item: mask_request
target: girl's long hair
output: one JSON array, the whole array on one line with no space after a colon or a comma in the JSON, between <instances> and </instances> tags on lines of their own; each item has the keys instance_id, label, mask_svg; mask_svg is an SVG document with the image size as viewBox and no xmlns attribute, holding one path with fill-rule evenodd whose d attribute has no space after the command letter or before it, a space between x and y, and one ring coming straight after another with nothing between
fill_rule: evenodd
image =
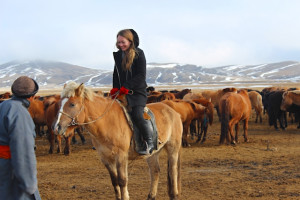
<instances>
[{"instance_id":1,"label":"girl's long hair","mask_svg":"<svg viewBox=\"0 0 300 200\"><path fill-rule=\"evenodd\" d=\"M129 29L125 29L118 32L117 37L120 36L124 37L131 42L130 47L124 52L125 54L122 60L122 66L123 70L129 70L130 72L132 64L136 54L136 50L134 42L134 37L132 33ZM116 45L116 46L119 50L120 49L117 42Z\"/></svg>"}]
</instances>

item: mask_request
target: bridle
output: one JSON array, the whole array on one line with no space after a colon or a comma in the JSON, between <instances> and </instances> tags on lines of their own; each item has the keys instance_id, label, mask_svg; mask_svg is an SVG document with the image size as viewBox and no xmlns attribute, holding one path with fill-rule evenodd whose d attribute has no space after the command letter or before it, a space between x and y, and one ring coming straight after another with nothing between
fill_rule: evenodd
<instances>
[{"instance_id":1,"label":"bridle","mask_svg":"<svg viewBox=\"0 0 300 200\"><path fill-rule=\"evenodd\" d=\"M108 107L106 107L105 111L98 117L95 119L94 120L82 123L79 123L77 119L80 114L84 108L84 102L83 102L81 107L78 113L73 117L67 113L63 112L64 111L60 111L58 112L70 118L71 120L70 124L66 127L74 126L78 126L90 124L95 122L100 119L104 117L104 115L108 112L112 105L116 100L120 91L119 91L117 92L116 92L114 97L112 101Z\"/></svg>"}]
</instances>

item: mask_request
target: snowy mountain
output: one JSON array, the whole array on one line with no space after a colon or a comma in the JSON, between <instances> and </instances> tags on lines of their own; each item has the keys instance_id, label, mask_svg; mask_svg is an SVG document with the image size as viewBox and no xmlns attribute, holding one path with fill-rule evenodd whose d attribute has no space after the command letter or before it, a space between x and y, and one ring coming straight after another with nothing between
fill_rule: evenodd
<instances>
[{"instance_id":1,"label":"snowy mountain","mask_svg":"<svg viewBox=\"0 0 300 200\"><path fill-rule=\"evenodd\" d=\"M300 82L300 62L286 61L284 62L253 65L233 65L211 68L187 64L183 65L170 63L165 64L151 63L147 64L147 81L148 85L174 85L210 83L224 83L239 82L243 83L264 82L276 82L280 81L295 82ZM104 86L111 86L112 80L112 71L92 69L76 65L66 63L36 60L38 61L30 61L22 62L14 61L0 65L0 87L9 87L16 78L22 75L26 75L35 79L39 84L41 88L46 88L61 87L66 81L73 80L77 82L82 82L89 86L97 87Z\"/></svg>"}]
</instances>

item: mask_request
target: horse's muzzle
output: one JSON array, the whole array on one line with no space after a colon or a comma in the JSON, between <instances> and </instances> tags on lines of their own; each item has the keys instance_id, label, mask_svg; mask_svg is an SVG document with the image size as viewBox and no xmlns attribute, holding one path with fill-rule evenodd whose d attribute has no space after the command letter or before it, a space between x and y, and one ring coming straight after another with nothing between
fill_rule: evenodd
<instances>
[{"instance_id":1,"label":"horse's muzzle","mask_svg":"<svg viewBox=\"0 0 300 200\"><path fill-rule=\"evenodd\" d=\"M55 126L53 127L52 128L54 132L54 134L59 135L64 135L65 129L62 129L61 125L59 124L55 124L57 125L53 125Z\"/></svg>"}]
</instances>

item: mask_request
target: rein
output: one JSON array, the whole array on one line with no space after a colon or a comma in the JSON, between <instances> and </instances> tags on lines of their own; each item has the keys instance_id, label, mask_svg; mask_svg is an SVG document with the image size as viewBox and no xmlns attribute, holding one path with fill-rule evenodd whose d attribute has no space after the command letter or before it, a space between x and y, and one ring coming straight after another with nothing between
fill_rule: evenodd
<instances>
[{"instance_id":1,"label":"rein","mask_svg":"<svg viewBox=\"0 0 300 200\"><path fill-rule=\"evenodd\" d=\"M118 91L110 104L100 116L95 119L94 120L82 123L77 122L76 119L84 108L84 104L83 103L80 110L75 117L73 117L70 115L62 111L59 112L64 115L65 115L71 119L71 121L69 125L68 126L68 127L73 126L79 125L78 126L90 124L95 122L100 119L104 117L104 116L108 111L111 107L112 105L116 100L119 93L119 91Z\"/></svg>"}]
</instances>

